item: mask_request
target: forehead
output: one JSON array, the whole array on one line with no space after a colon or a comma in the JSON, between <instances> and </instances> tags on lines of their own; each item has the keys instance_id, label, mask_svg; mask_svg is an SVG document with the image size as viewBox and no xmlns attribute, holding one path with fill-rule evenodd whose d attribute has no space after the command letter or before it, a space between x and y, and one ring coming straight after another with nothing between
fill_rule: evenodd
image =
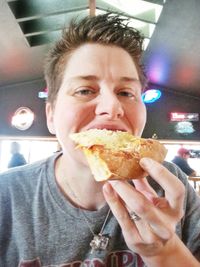
<instances>
[{"instance_id":1,"label":"forehead","mask_svg":"<svg viewBox=\"0 0 200 267\"><path fill-rule=\"evenodd\" d=\"M109 75L113 77L118 76L125 76L134 78L139 79L139 78L136 66L132 58L127 51L122 48L115 46L111 46L99 44L84 44L73 52L69 58L66 65L64 73L64 80L68 78L73 77L78 75L82 76L91 75L96 75L101 78L105 78Z\"/></svg>"}]
</instances>

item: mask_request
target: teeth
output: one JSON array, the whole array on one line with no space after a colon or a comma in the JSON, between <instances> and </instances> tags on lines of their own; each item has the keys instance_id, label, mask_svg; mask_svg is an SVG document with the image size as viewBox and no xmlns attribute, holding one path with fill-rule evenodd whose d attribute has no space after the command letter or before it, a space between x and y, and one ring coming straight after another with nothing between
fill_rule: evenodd
<instances>
[{"instance_id":1,"label":"teeth","mask_svg":"<svg viewBox=\"0 0 200 267\"><path fill-rule=\"evenodd\" d=\"M106 127L100 128L102 127L98 127L95 129L104 130L117 131L119 131L126 132L126 131L122 129L115 128L109 127L111 128L108 127L104 128Z\"/></svg>"}]
</instances>

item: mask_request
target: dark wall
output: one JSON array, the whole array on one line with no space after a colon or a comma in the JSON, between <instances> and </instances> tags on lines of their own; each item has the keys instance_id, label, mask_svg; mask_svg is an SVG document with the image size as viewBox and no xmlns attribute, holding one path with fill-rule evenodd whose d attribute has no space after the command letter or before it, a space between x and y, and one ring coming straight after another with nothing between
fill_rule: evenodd
<instances>
[{"instance_id":1,"label":"dark wall","mask_svg":"<svg viewBox=\"0 0 200 267\"><path fill-rule=\"evenodd\" d=\"M143 135L145 137L152 137L153 133L157 135L159 139L187 140L200 140L200 121L192 122L193 127L196 132L189 134L182 134L178 133L175 129L178 122L170 122L169 117L170 112L194 113L200 113L200 99L193 97L177 93L171 93L162 89L162 96L157 102L150 104L146 104L147 110L147 123Z\"/></svg>"},{"instance_id":2,"label":"dark wall","mask_svg":"<svg viewBox=\"0 0 200 267\"><path fill-rule=\"evenodd\" d=\"M30 136L30 137L34 136L38 137L39 136L50 136L50 135L46 126L45 111L45 101L38 98L38 92L44 90L45 86L45 82L42 80L33 81L0 88L0 136ZM30 108L35 114L35 119L32 126L28 129L24 131L19 130L12 127L11 123L11 119L15 111L21 106Z\"/></svg>"}]
</instances>

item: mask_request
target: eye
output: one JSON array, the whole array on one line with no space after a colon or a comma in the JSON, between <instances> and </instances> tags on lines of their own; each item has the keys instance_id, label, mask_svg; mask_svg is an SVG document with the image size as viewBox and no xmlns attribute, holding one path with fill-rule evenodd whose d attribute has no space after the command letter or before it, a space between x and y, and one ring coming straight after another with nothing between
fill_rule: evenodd
<instances>
[{"instance_id":1,"label":"eye","mask_svg":"<svg viewBox=\"0 0 200 267\"><path fill-rule=\"evenodd\" d=\"M119 96L130 98L135 98L135 94L133 92L126 90L122 90L117 93Z\"/></svg>"},{"instance_id":2,"label":"eye","mask_svg":"<svg viewBox=\"0 0 200 267\"><path fill-rule=\"evenodd\" d=\"M78 89L75 93L75 95L85 96L90 95L94 95L95 93L96 92L92 89L88 88L80 88L82 89Z\"/></svg>"}]
</instances>

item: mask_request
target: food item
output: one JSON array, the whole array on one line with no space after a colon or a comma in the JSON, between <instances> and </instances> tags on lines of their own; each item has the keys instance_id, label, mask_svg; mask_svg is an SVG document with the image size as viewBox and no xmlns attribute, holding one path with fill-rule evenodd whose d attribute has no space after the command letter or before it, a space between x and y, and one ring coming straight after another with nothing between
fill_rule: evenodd
<instances>
[{"instance_id":1,"label":"food item","mask_svg":"<svg viewBox=\"0 0 200 267\"><path fill-rule=\"evenodd\" d=\"M152 139L147 139L136 137L131 134L127 132L119 131L114 131L103 129L104 130L95 129L91 129L85 132L75 133L70 135L71 138L84 153L87 159L89 166L94 177L96 181L102 181L116 179L120 179L124 180L131 179L136 179L144 177L145 173L139 164L140 159L144 157L148 157L153 159L161 163L164 159L167 153L166 149L159 141Z\"/></svg>"}]
</instances>

